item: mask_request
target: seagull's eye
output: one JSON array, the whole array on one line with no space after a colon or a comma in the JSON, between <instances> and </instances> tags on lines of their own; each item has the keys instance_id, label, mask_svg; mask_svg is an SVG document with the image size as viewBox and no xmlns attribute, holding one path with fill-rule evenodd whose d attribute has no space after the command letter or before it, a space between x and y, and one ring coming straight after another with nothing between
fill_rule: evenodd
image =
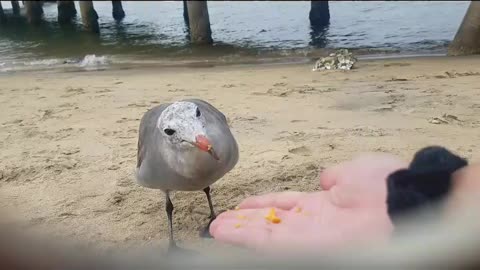
<instances>
[{"instance_id":1,"label":"seagull's eye","mask_svg":"<svg viewBox=\"0 0 480 270\"><path fill-rule=\"evenodd\" d=\"M196 110L196 117L200 117L201 115L201 113L198 107Z\"/></svg>"},{"instance_id":2,"label":"seagull's eye","mask_svg":"<svg viewBox=\"0 0 480 270\"><path fill-rule=\"evenodd\" d=\"M165 134L169 135L170 136L174 134L175 132L176 131L172 129L168 129L168 128L164 130Z\"/></svg>"}]
</instances>

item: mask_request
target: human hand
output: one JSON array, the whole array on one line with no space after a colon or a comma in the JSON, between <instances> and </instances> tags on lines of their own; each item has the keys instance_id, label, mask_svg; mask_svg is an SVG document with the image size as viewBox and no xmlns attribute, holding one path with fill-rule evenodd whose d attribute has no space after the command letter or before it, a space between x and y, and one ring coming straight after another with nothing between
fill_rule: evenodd
<instances>
[{"instance_id":1,"label":"human hand","mask_svg":"<svg viewBox=\"0 0 480 270\"><path fill-rule=\"evenodd\" d=\"M210 233L218 241L251 248L263 251L277 252L283 250L294 251L317 249L329 250L362 241L384 241L388 240L393 228L386 209L386 178L392 172L402 168L406 168L408 164L391 155L385 154L366 154L328 169L320 174L320 184L322 191L309 193L301 192L292 192L274 193L246 198L239 206L239 210L223 212L211 225ZM277 216L282 220L277 224L269 222L264 217L270 212L271 208L275 208Z\"/></svg>"}]
</instances>

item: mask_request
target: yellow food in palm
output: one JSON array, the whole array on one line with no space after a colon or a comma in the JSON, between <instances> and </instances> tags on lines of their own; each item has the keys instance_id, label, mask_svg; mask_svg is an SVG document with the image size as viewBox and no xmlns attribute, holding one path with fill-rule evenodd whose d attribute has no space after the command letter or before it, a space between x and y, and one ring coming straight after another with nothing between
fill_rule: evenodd
<instances>
[{"instance_id":1,"label":"yellow food in palm","mask_svg":"<svg viewBox=\"0 0 480 270\"><path fill-rule=\"evenodd\" d=\"M271 222L275 224L277 224L281 222L281 219L277 216L276 215L274 207L273 209L272 207L268 215L266 216L265 217L266 220Z\"/></svg>"}]
</instances>

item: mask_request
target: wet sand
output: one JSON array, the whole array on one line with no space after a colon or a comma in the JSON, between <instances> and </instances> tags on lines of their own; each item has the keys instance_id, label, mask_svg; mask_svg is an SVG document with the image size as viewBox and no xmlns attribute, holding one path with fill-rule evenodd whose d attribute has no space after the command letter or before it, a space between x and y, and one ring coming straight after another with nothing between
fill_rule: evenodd
<instances>
[{"instance_id":1,"label":"wet sand","mask_svg":"<svg viewBox=\"0 0 480 270\"><path fill-rule=\"evenodd\" d=\"M236 168L213 186L213 199L217 211L231 209L246 196L273 191L293 190L310 191L318 189L317 173L325 167L350 158L357 153L372 151L390 152L408 159L422 146L441 144L472 160L480 160L480 58L426 57L360 61L354 71L312 71L309 64L216 67L208 68L167 68L65 73L41 72L0 75L0 102L3 112L0 116L0 208L9 210L10 215L26 223L26 227L82 241L103 248L126 246L165 246L168 233L163 195L158 191L140 187L135 182L134 175L139 120L145 111L156 104L191 97L203 98L225 112L240 147L240 160ZM198 239L198 231L208 220L208 205L203 192L190 193L178 192L173 195L176 238L184 245L196 248L213 242Z\"/></svg>"}]
</instances>

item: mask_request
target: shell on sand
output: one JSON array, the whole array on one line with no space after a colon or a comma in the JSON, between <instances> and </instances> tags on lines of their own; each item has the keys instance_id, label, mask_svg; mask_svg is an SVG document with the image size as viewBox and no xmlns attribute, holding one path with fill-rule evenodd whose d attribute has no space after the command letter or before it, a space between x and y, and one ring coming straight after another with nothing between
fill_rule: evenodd
<instances>
[{"instance_id":1,"label":"shell on sand","mask_svg":"<svg viewBox=\"0 0 480 270\"><path fill-rule=\"evenodd\" d=\"M357 60L353 55L353 54L346 49L338 49L335 53L331 53L329 56L318 59L313 67L313 71L322 70L333 70L337 69L344 70L348 70L352 69Z\"/></svg>"}]
</instances>

